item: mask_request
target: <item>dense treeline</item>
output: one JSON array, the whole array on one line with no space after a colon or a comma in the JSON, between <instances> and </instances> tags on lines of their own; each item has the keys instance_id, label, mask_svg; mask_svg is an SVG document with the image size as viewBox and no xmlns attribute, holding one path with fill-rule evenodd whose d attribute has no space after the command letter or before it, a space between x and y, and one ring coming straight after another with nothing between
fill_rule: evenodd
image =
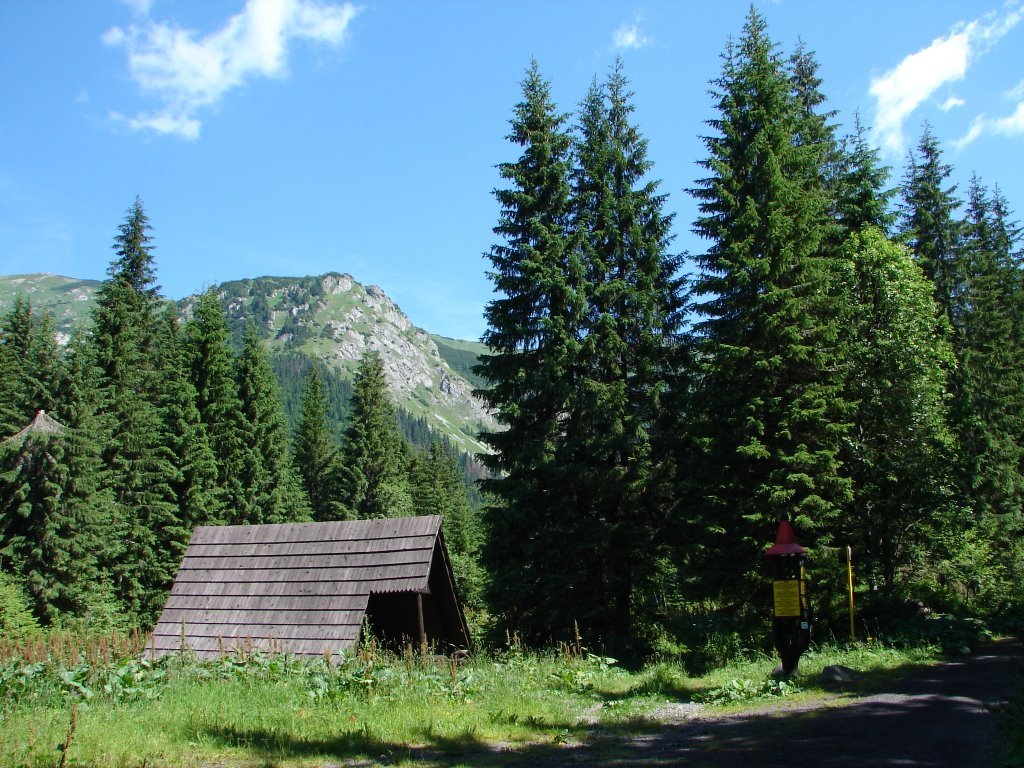
<instances>
[{"instance_id":1,"label":"dense treeline","mask_svg":"<svg viewBox=\"0 0 1024 768\"><path fill-rule=\"evenodd\" d=\"M115 255L89 326L59 350L50 320L20 298L0 327L0 619L11 622L151 623L194 526L441 513L461 594L495 630L538 643L569 639L634 653L686 650L710 627L746 630L763 623L769 599L761 554L782 518L790 519L813 554L814 599L821 623L834 622L845 602L843 553L852 546L864 615L873 621L920 609L997 617L1019 613L1024 595L1024 282L1020 230L1000 189L973 177L963 198L927 125L895 183L857 117L844 136L822 88L814 55L801 45L788 57L770 40L764 18L752 9L741 33L724 51L693 194L700 211L692 226L707 248L691 256L671 251L672 214L653 172L621 61L592 84L574 114L561 112L535 62L526 73L508 137L520 156L502 165L490 276L497 296L486 307L488 354L474 370L501 427L481 436L491 450L475 464L432 436L425 420L396 411L388 396L380 357L367 353L351 383L292 349L269 359L263 341L270 309L256 298L248 318L229 320L220 295L207 291L183 320L158 297L149 222L138 200L115 235ZM321 286L314 280L288 283L298 318L283 330L297 347L311 327L299 317ZM481 478L478 491L464 484L470 472Z\"/></svg>"},{"instance_id":2,"label":"dense treeline","mask_svg":"<svg viewBox=\"0 0 1024 768\"><path fill-rule=\"evenodd\" d=\"M158 295L150 225L140 200L135 201L114 239L115 254L88 327L78 331L64 351L57 347L50 316L34 312L29 301L20 297L0 326L0 519L1 623L27 608L39 625L150 625L161 608L193 529L198 525L266 523L443 513L460 587L474 606L478 606L482 577L476 564L480 530L462 469L448 444L422 433L415 449L402 435L377 355L367 353L351 386L291 352L275 362L277 370L306 376L294 435L287 422L275 371L255 322L233 335L219 294L212 289L201 296L186 321ZM421 434L423 425L404 417ZM350 395L342 413L338 399Z\"/></svg>"},{"instance_id":3,"label":"dense treeline","mask_svg":"<svg viewBox=\"0 0 1024 768\"><path fill-rule=\"evenodd\" d=\"M688 627L756 626L769 606L762 556L781 518L789 518L813 552L818 616L828 623L844 601L843 556L850 545L871 616L891 616L913 605L993 616L1019 610L1024 592L1021 336L1024 308L1021 235L998 188L972 180L964 206L929 127L908 157L904 183L895 189L858 118L849 136L841 136L810 51L802 46L786 57L768 35L765 19L752 9L738 38L728 43L711 90L715 110L704 143L703 173L690 191L700 206L693 228L708 248L688 258L672 253L666 200L652 176L621 62L591 87L574 116L560 112L535 62L527 72L508 138L520 156L498 167L506 185L495 192L501 211L490 259L497 297L486 307L488 356L477 367L502 428L484 436L491 449L485 554L497 624L540 642L571 637L577 626L589 641L640 652L685 647Z\"/></svg>"}]
</instances>

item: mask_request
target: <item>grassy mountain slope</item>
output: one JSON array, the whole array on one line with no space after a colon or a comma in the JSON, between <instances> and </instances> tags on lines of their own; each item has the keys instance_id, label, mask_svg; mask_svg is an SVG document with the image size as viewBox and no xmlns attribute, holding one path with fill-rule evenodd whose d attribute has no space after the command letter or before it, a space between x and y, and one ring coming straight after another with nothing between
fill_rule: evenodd
<instances>
[{"instance_id":1,"label":"grassy mountain slope","mask_svg":"<svg viewBox=\"0 0 1024 768\"><path fill-rule=\"evenodd\" d=\"M484 449L475 438L481 427L493 428L492 418L471 391L479 385L470 368L486 348L478 343L433 336L416 326L378 286L363 286L348 275L334 273L317 277L263 277L227 282L217 287L237 340L250 320L256 322L273 356L284 358L276 366L288 409L296 411L300 390L297 380L307 368L298 358L307 357L321 362L342 381L330 382L340 397L345 394L344 380L350 379L363 352L374 349L381 355L395 402L414 422L447 436L459 450L474 454ZM54 312L59 337L66 341L74 324L86 324L100 282L39 274L0 277L0 314L9 310L19 292L29 297L34 308ZM190 296L178 303L187 318L198 297ZM331 421L341 423L341 408Z\"/></svg>"},{"instance_id":2,"label":"grassy mountain slope","mask_svg":"<svg viewBox=\"0 0 1024 768\"><path fill-rule=\"evenodd\" d=\"M55 328L62 343L66 341L75 325L88 322L95 293L101 285L100 281L82 280L50 274L41 273L21 275L0 276L0 315L9 312L19 294L27 296L35 309L48 309L54 316Z\"/></svg>"},{"instance_id":3,"label":"grassy mountain slope","mask_svg":"<svg viewBox=\"0 0 1024 768\"><path fill-rule=\"evenodd\" d=\"M422 329L415 327L401 309L377 286L364 286L346 274L332 273L324 276L299 278L265 277L227 282L217 287L234 330L239 334L250 320L255 322L274 352L296 351L320 361L346 378L353 374L363 353L374 349L382 356L388 383L397 404L414 417L422 417L430 428L448 436L457 448L474 454L484 449L475 437L481 428L491 428L494 423L481 402L471 394L474 386L466 377L474 352L472 342L437 341ZM186 316L196 298L191 296L181 303Z\"/></svg>"}]
</instances>

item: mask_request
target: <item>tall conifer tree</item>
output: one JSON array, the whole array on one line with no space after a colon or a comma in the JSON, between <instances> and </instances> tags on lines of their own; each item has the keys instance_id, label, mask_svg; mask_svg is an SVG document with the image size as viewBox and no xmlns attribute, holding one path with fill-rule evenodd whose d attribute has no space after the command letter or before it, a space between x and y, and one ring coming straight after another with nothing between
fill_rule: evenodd
<instances>
[{"instance_id":1,"label":"tall conifer tree","mask_svg":"<svg viewBox=\"0 0 1024 768\"><path fill-rule=\"evenodd\" d=\"M162 417L159 406L159 379L154 351L156 316L160 306L155 278L149 221L137 197L114 239L115 257L108 270L109 276L99 290L93 317L92 347L102 397L99 410L103 429L104 460L111 469L107 477L117 506L114 516L124 528L124 550L113 567L118 595L130 612L144 622L154 619L169 581L168 566L162 554L161 530L177 527L177 506L172 483L177 473L170 457L161 449Z\"/></svg>"},{"instance_id":2,"label":"tall conifer tree","mask_svg":"<svg viewBox=\"0 0 1024 768\"><path fill-rule=\"evenodd\" d=\"M20 575L36 616L45 625L53 624L61 618L85 615L97 574L94 547L96 530L90 528L90 520L84 508L91 500L74 492L75 472L87 469L71 459L65 427L41 410L24 430L0 443L0 564L4 570Z\"/></svg>"},{"instance_id":3,"label":"tall conifer tree","mask_svg":"<svg viewBox=\"0 0 1024 768\"><path fill-rule=\"evenodd\" d=\"M569 179L571 143L566 120L551 98L550 87L533 61L522 82L522 98L513 111L508 139L519 151L518 159L497 166L506 186L494 192L501 211L494 231L500 240L490 250L490 276L497 295L484 310L488 325L483 338L491 353L481 359L477 371L489 384L481 393L504 428L481 436L493 451L480 457L493 475L481 483L495 501L486 510L487 534L484 555L491 578L490 603L509 625L536 638L570 632L576 586L586 577L581 571L579 524L574 518L570 477L559 457L566 440L566 421L576 405L586 309L585 268L568 230L571 211Z\"/></svg>"},{"instance_id":4,"label":"tall conifer tree","mask_svg":"<svg viewBox=\"0 0 1024 768\"><path fill-rule=\"evenodd\" d=\"M363 354L355 377L349 426L344 436L340 482L342 502L357 519L409 516L413 512L408 480L408 462L407 447L398 429L380 355L372 351Z\"/></svg>"},{"instance_id":5,"label":"tall conifer tree","mask_svg":"<svg viewBox=\"0 0 1024 768\"><path fill-rule=\"evenodd\" d=\"M251 524L259 521L259 512L254 508L243 483L247 462L253 460L249 453L236 377L235 360L229 345L230 331L217 291L212 288L202 294L185 329L185 340L191 380L196 391L196 405L216 462L217 472L216 493L223 522L234 524Z\"/></svg>"},{"instance_id":6,"label":"tall conifer tree","mask_svg":"<svg viewBox=\"0 0 1024 768\"><path fill-rule=\"evenodd\" d=\"M779 517L790 516L808 541L820 546L829 542L839 510L849 497L849 482L840 469L839 446L844 427L836 319L829 298L836 280L830 198L821 183L822 146L800 140L799 131L806 126L805 104L794 98L792 80L767 33L764 18L751 8L739 42L726 48L721 76L715 81L718 116L708 122L716 134L704 138L709 155L701 164L709 173L694 190L701 212L694 229L711 243L708 252L697 258L701 273L697 282L700 352L703 368L698 385L696 411L703 415L696 428L704 459L699 469L703 545L728 567L701 571L701 591L721 591L726 600L741 603L754 583L759 551L771 537Z\"/></svg>"},{"instance_id":7,"label":"tall conifer tree","mask_svg":"<svg viewBox=\"0 0 1024 768\"><path fill-rule=\"evenodd\" d=\"M310 511L303 495L300 482L292 466L287 437L287 430L277 384L264 347L254 324L250 323L243 337L243 346L238 363L238 391L250 457L243 469L243 484L254 508L254 522L275 523L309 520Z\"/></svg>"},{"instance_id":8,"label":"tall conifer tree","mask_svg":"<svg viewBox=\"0 0 1024 768\"><path fill-rule=\"evenodd\" d=\"M836 217L844 233L859 232L864 226L873 226L886 234L890 233L895 222L895 217L890 208L890 203L898 190L888 187L890 168L881 164L878 149L870 144L866 129L858 115L855 115L853 132L844 138L841 145L835 175Z\"/></svg>"},{"instance_id":9,"label":"tall conifer tree","mask_svg":"<svg viewBox=\"0 0 1024 768\"><path fill-rule=\"evenodd\" d=\"M927 123L915 150L909 154L902 192L900 231L912 250L924 273L935 285L934 297L949 319L954 332L960 328L959 308L963 286L962 263L960 257L961 226L955 215L962 202L956 197L956 185L945 186L952 172L951 166L943 162L941 147Z\"/></svg>"},{"instance_id":10,"label":"tall conifer tree","mask_svg":"<svg viewBox=\"0 0 1024 768\"><path fill-rule=\"evenodd\" d=\"M485 575L479 561L483 531L468 498L465 476L452 452L439 441L434 441L427 450L414 456L410 471L412 496L416 514L423 515L435 514L443 516L443 530L460 598L467 607L481 609Z\"/></svg>"},{"instance_id":11,"label":"tall conifer tree","mask_svg":"<svg viewBox=\"0 0 1024 768\"><path fill-rule=\"evenodd\" d=\"M58 353L54 338L53 320L47 311L42 313L34 311L30 300L25 295L17 295L11 309L0 322L0 435L7 437L23 428L39 410L53 411L58 374Z\"/></svg>"},{"instance_id":12,"label":"tall conifer tree","mask_svg":"<svg viewBox=\"0 0 1024 768\"><path fill-rule=\"evenodd\" d=\"M666 562L663 451L658 426L680 328L683 299L678 273L679 259L669 254L671 215L663 213L665 196L658 193L658 182L648 179L652 164L647 157L647 143L632 120L633 103L621 61L616 62L603 86L593 85L582 105L572 180L573 229L588 276L588 308L577 405L567 422L568 440L563 456L571 464L578 493L573 514L587 525L593 550L583 553L589 563L588 582L576 597L577 612L589 631L617 643L633 643L656 619L656 596L663 587L662 563Z\"/></svg>"},{"instance_id":13,"label":"tall conifer tree","mask_svg":"<svg viewBox=\"0 0 1024 768\"><path fill-rule=\"evenodd\" d=\"M175 528L164 533L166 557L172 574L175 572L195 526L220 523L222 514L216 490L217 475L216 460L197 406L197 394L190 378L190 371L179 318L175 307L168 306L159 322L157 351L161 385L159 405L163 418L162 450L172 459L177 473L172 483L178 510Z\"/></svg>"},{"instance_id":14,"label":"tall conifer tree","mask_svg":"<svg viewBox=\"0 0 1024 768\"><path fill-rule=\"evenodd\" d=\"M1019 289L1021 276L1012 254L1014 226L1006 220L1005 211L997 210L993 197L975 176L970 184L962 250L963 293L959 315L961 330L957 337L960 366L957 397L969 489L976 514L1019 512L1024 498L1024 447L1019 440L1024 433L1024 362L1017 333L1020 318Z\"/></svg>"},{"instance_id":15,"label":"tall conifer tree","mask_svg":"<svg viewBox=\"0 0 1024 768\"><path fill-rule=\"evenodd\" d=\"M327 424L327 400L317 366L313 363L307 372L299 419L293 441L294 462L300 475L313 520L319 522L348 519L350 515L341 500L339 450L332 442Z\"/></svg>"}]
</instances>

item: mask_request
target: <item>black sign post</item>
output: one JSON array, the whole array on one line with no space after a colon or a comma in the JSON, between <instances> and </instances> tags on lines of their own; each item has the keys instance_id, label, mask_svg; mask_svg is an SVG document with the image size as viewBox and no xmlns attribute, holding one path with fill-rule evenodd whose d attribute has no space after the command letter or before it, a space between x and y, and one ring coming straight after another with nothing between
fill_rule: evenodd
<instances>
[{"instance_id":1,"label":"black sign post","mask_svg":"<svg viewBox=\"0 0 1024 768\"><path fill-rule=\"evenodd\" d=\"M789 521L784 518L779 524L775 544L765 552L768 561L773 584L773 623L772 627L773 643L781 659L782 673L787 676L796 671L800 655L807 649L810 640L811 618L806 581L806 549L797 543L795 533Z\"/></svg>"}]
</instances>

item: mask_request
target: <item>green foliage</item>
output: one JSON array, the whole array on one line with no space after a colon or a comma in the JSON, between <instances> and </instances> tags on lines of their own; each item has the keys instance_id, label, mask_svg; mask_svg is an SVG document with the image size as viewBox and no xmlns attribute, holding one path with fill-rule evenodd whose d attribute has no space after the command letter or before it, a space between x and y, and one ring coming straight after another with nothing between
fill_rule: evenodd
<instances>
[{"instance_id":1,"label":"green foliage","mask_svg":"<svg viewBox=\"0 0 1024 768\"><path fill-rule=\"evenodd\" d=\"M355 378L350 421L342 447L343 464L340 479L340 500L351 514L358 519L409 516L413 510L408 481L406 446L396 427L394 411L384 374L383 362L377 352L368 352L362 358Z\"/></svg>"},{"instance_id":2,"label":"green foliage","mask_svg":"<svg viewBox=\"0 0 1024 768\"><path fill-rule=\"evenodd\" d=\"M237 380L244 434L247 439L248 456L241 480L253 512L249 519L253 522L268 523L296 522L310 519L309 503L303 493L300 479L292 463L286 426L276 383L265 348L256 331L255 324L250 324L243 338L243 347L238 362Z\"/></svg>"},{"instance_id":3,"label":"green foliage","mask_svg":"<svg viewBox=\"0 0 1024 768\"><path fill-rule=\"evenodd\" d=\"M87 705L102 702L120 704L157 698L168 682L168 667L172 657L166 657L156 662L132 658L121 658L108 663L95 664L82 660L69 665L53 661L24 663L15 657L0 663L0 706L4 711L16 706L58 706L64 701Z\"/></svg>"},{"instance_id":4,"label":"green foliage","mask_svg":"<svg viewBox=\"0 0 1024 768\"><path fill-rule=\"evenodd\" d=\"M724 684L699 693L694 699L703 703L718 705L726 705L759 700L785 697L799 691L799 687L793 682L780 679L770 678L758 681L743 678L730 680Z\"/></svg>"},{"instance_id":5,"label":"green foliage","mask_svg":"<svg viewBox=\"0 0 1024 768\"><path fill-rule=\"evenodd\" d=\"M196 405L217 464L216 494L219 509L224 510L222 522L237 524L254 523L260 513L252 505L243 484L244 470L252 457L247 440L235 372L235 362L229 342L229 329L219 298L214 290L210 289L202 295L185 330L185 345L191 380L196 391Z\"/></svg>"},{"instance_id":6,"label":"green foliage","mask_svg":"<svg viewBox=\"0 0 1024 768\"><path fill-rule=\"evenodd\" d=\"M948 324L932 297L932 287L906 248L886 240L881 231L869 227L849 236L846 246L848 319L846 323L848 368L845 396L857 406L852 418L853 427L845 443L843 457L855 489L850 512L840 524L838 540L854 546L859 577L888 594L909 578L921 556L934 546L934 532L950 524L954 508L954 488L948 458L955 453L955 443L947 426L946 381L955 359L948 343ZM831 588L841 594L838 582Z\"/></svg>"},{"instance_id":7,"label":"green foliage","mask_svg":"<svg viewBox=\"0 0 1024 768\"><path fill-rule=\"evenodd\" d=\"M506 623L536 640L567 635L575 619L587 634L612 643L633 644L651 619L646 607L661 575L656 568L663 514L659 498L656 423L681 302L675 272L679 262L666 254L669 222L655 182L647 180L646 142L630 121L633 108L627 80L617 64L603 86L593 85L581 109L577 142L573 143L534 62L523 82L523 99L515 108L509 139L522 150L519 160L498 166L510 186L495 193L502 210L495 232L503 240L491 249L492 279L499 296L486 308L489 328L483 339L492 352L477 367L490 386L481 392L507 429L482 436L497 453L482 458L496 476L483 482L496 501L488 510L487 560L493 574L491 598Z\"/></svg>"},{"instance_id":8,"label":"green foliage","mask_svg":"<svg viewBox=\"0 0 1024 768\"><path fill-rule=\"evenodd\" d=\"M99 391L96 426L107 471L103 488L114 498L107 514L110 527L102 563L126 608L143 622L154 620L177 565L167 561L160 532L178 528L178 509L173 487L177 472L173 458L162 447L161 378L154 349L158 333L157 315L161 304L157 291L148 220L137 198L115 237L114 248L116 256L99 291L93 315L93 332L90 339L95 376L83 366L79 369Z\"/></svg>"},{"instance_id":9,"label":"green foliage","mask_svg":"<svg viewBox=\"0 0 1024 768\"><path fill-rule=\"evenodd\" d=\"M443 534L451 561L458 595L463 605L476 612L484 608L483 596L486 583L486 575L480 563L480 551L483 541L483 530L478 511L471 505L464 475L452 451L439 442L434 442L427 451L414 453L410 470L411 493L415 512L420 515L435 514L443 516Z\"/></svg>"},{"instance_id":10,"label":"green foliage","mask_svg":"<svg viewBox=\"0 0 1024 768\"><path fill-rule=\"evenodd\" d=\"M957 298L962 290L963 278L961 270L960 252L961 226L954 216L961 203L955 196L956 185L944 187L953 169L943 162L941 148L927 123L914 152L909 153L902 192L900 231L907 241L925 274L933 282L935 300L947 315L953 328L958 328Z\"/></svg>"},{"instance_id":11,"label":"green foliage","mask_svg":"<svg viewBox=\"0 0 1024 768\"><path fill-rule=\"evenodd\" d=\"M842 469L839 452L850 408L841 392L842 355L834 290L839 265L823 165L835 150L820 122L813 120L813 99L797 99L793 77L767 35L765 20L752 8L739 40L725 51L721 76L714 81L717 115L709 124L715 133L704 139L709 155L701 164L709 173L693 192L701 209L694 230L710 242L708 251L696 259L701 271L693 291L703 300L696 305L699 370L693 406L694 424L681 426L694 434L694 455L682 513L695 537L688 545L696 591L704 597L723 590L728 604L742 606L763 581L756 569L760 554L781 516L790 516L811 546L827 546L835 534L835 522L850 497L850 482Z\"/></svg>"},{"instance_id":12,"label":"green foliage","mask_svg":"<svg viewBox=\"0 0 1024 768\"><path fill-rule=\"evenodd\" d=\"M340 465L339 449L333 444L327 424L326 402L318 368L312 365L308 370L300 417L293 441L294 461L314 520L319 522L348 519L348 513L340 499L339 479Z\"/></svg>"},{"instance_id":13,"label":"green foliage","mask_svg":"<svg viewBox=\"0 0 1024 768\"><path fill-rule=\"evenodd\" d=\"M12 574L5 571L0 571L0 633L7 637L16 637L26 634L32 634L39 630L39 625L31 610L28 598L24 591L20 582Z\"/></svg>"}]
</instances>

